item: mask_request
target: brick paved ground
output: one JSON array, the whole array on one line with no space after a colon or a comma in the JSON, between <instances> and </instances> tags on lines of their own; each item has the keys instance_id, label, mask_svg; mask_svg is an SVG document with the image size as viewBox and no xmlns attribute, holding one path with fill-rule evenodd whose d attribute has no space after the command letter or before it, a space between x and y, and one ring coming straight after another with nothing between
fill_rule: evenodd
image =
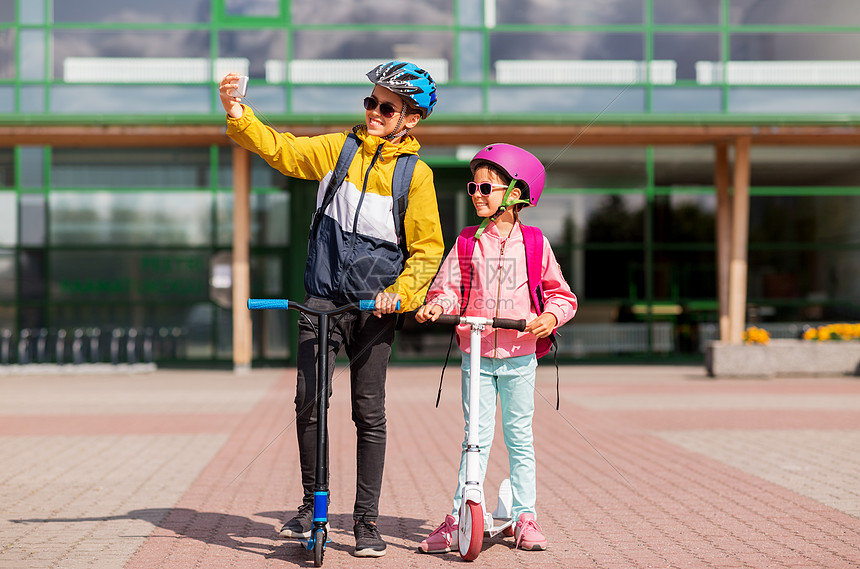
<instances>
[{"instance_id":1,"label":"brick paved ground","mask_svg":"<svg viewBox=\"0 0 860 569\"><path fill-rule=\"evenodd\" d=\"M488 538L475 566L594 568L845 568L860 567L860 378L807 378L768 380L710 380L699 367L563 367L560 410L555 412L555 369L543 366L539 369L536 423L539 519L551 544L546 552L514 551L511 539ZM294 542L274 539L274 531L300 500L292 406L294 370L260 370L243 376L225 372L159 372L143 375L0 375L0 568L134 568L309 567L313 557ZM390 546L387 556L375 560L352 557L351 509L354 492L354 432L349 418L347 374L338 369L330 417L332 448L332 538L325 557L325 567L445 567L461 563L458 555L418 555L416 545L442 519L453 492L462 430L456 369L449 370L439 409L434 408L439 367L392 369L388 392L389 444L379 524ZM491 506L508 460L502 443L495 445L487 477Z\"/></svg>"}]
</instances>

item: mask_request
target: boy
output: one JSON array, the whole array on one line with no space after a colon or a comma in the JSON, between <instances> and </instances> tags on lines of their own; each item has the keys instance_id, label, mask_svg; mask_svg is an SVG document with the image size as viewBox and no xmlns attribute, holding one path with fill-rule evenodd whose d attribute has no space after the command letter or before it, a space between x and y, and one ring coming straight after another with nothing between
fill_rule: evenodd
<instances>
[{"instance_id":1,"label":"boy","mask_svg":"<svg viewBox=\"0 0 860 569\"><path fill-rule=\"evenodd\" d=\"M411 63L394 61L374 67L367 75L375 86L371 95L364 99L365 123L351 129L361 143L342 183L337 188L327 188L349 132L300 138L265 126L230 92L237 87L238 75L231 72L220 82L219 93L227 115L227 135L239 145L259 155L286 176L320 181L316 204L329 204L314 217L305 274L306 306L323 309L362 299L376 299L374 314L348 313L334 325L329 343L329 378L333 371L336 354L343 345L350 360L352 413L357 433L357 475L354 511L355 556L380 557L387 550L376 526L386 443L384 396L386 372L395 331L397 302L401 313L419 308L444 252L432 171L424 162L417 160L411 182L400 236L393 216L392 175L399 155L417 154L420 144L407 132L430 114L436 102L436 86L429 74ZM297 356L296 422L304 497L296 515L285 523L278 534L282 537L308 539L312 529L316 453L316 335L310 325L300 319Z\"/></svg>"}]
</instances>

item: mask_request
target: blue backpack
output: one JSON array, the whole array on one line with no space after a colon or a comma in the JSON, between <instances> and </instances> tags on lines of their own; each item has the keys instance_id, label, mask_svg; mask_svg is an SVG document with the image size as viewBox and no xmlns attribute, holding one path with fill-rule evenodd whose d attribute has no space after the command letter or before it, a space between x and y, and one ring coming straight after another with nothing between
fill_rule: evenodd
<instances>
[{"instance_id":1,"label":"blue backpack","mask_svg":"<svg viewBox=\"0 0 860 569\"><path fill-rule=\"evenodd\" d=\"M361 140L353 133L349 133L341 150L319 208L313 214L308 237L308 255L304 279L306 292L336 301L351 302L364 299L390 285L401 273L408 255L404 227L404 220L408 203L408 195L413 173L418 157L413 154L401 154L396 161L392 178L392 212L397 243L390 245L384 244L375 250L367 250L354 247L355 234L343 234L336 229L334 223L323 215L335 197L361 144Z\"/></svg>"}]
</instances>

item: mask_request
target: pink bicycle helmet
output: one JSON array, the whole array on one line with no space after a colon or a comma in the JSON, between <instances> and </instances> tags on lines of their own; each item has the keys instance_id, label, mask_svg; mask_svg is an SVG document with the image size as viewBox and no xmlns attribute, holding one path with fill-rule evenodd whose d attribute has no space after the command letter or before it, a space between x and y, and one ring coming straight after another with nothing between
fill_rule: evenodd
<instances>
[{"instance_id":1,"label":"pink bicycle helmet","mask_svg":"<svg viewBox=\"0 0 860 569\"><path fill-rule=\"evenodd\" d=\"M489 162L500 168L513 179L521 181L525 186L525 190L523 198L528 200L530 206L536 206L545 184L545 170L542 164L534 155L523 149L516 146L504 143L495 143L485 147L474 156L470 163L470 168L474 174L475 166L480 162Z\"/></svg>"}]
</instances>

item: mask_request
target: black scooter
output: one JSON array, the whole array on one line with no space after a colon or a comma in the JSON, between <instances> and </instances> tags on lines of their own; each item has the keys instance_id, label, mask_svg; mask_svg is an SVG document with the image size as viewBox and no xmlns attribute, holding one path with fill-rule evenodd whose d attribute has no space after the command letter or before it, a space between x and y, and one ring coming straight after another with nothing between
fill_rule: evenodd
<instances>
[{"instance_id":1,"label":"black scooter","mask_svg":"<svg viewBox=\"0 0 860 569\"><path fill-rule=\"evenodd\" d=\"M327 409L326 400L329 389L328 368L328 344L332 317L354 310L373 311L375 307L375 300L364 300L323 311L310 308L296 302L283 299L249 299L247 304L249 309L293 309L301 313L316 329L318 345L317 370L317 392L316 399L318 423L317 428L317 452L315 476L313 526L311 536L307 541L301 540L307 550L312 550L314 555L314 564L317 568L322 566L325 548L329 540L327 534L328 510L328 494ZM315 316L317 320L315 326L308 316Z\"/></svg>"}]
</instances>

